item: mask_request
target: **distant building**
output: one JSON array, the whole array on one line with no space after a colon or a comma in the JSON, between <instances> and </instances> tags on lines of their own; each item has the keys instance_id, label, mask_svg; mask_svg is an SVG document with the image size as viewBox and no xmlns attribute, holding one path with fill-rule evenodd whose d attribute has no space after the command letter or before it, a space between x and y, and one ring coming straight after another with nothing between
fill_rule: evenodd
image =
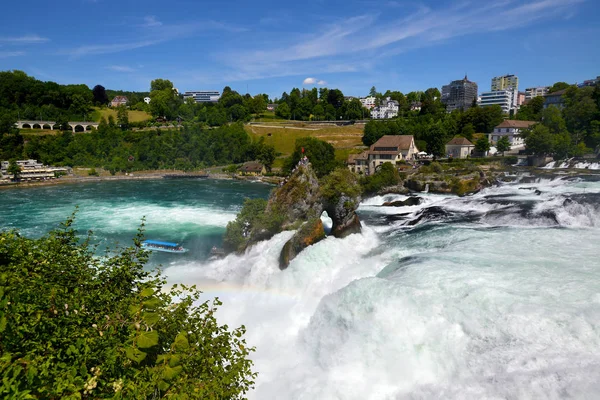
<instances>
[{"instance_id":1,"label":"distant building","mask_svg":"<svg viewBox=\"0 0 600 400\"><path fill-rule=\"evenodd\" d=\"M465 79L453 81L449 84L442 87L442 96L441 100L446 106L446 110L450 112L456 109L460 109L465 110L471 107L476 100L477 99L478 87L476 83L468 80L466 75Z\"/></svg>"},{"instance_id":2,"label":"distant building","mask_svg":"<svg viewBox=\"0 0 600 400\"><path fill-rule=\"evenodd\" d=\"M246 175L261 175L266 173L266 169L264 165L256 161L250 161L252 162L247 162L242 165L239 170L240 170L241 174Z\"/></svg>"},{"instance_id":3,"label":"distant building","mask_svg":"<svg viewBox=\"0 0 600 400\"><path fill-rule=\"evenodd\" d=\"M219 101L220 97L220 91L188 91L183 94L184 100L186 100L189 98L193 98L196 103L207 103L211 102L215 103Z\"/></svg>"},{"instance_id":4,"label":"distant building","mask_svg":"<svg viewBox=\"0 0 600 400\"><path fill-rule=\"evenodd\" d=\"M496 77L492 78L491 85L491 91L495 91L508 90L510 89L518 91L518 87L519 81L518 77L514 75L506 75L504 76Z\"/></svg>"},{"instance_id":5,"label":"distant building","mask_svg":"<svg viewBox=\"0 0 600 400\"><path fill-rule=\"evenodd\" d=\"M276 111L276 110L278 106L279 105L274 103L272 104L267 104L267 107L266 107L268 111Z\"/></svg>"},{"instance_id":6,"label":"distant building","mask_svg":"<svg viewBox=\"0 0 600 400\"><path fill-rule=\"evenodd\" d=\"M111 102L110 105L111 107L115 107L124 106L127 104L128 100L129 99L125 96L115 96Z\"/></svg>"},{"instance_id":7,"label":"distant building","mask_svg":"<svg viewBox=\"0 0 600 400\"><path fill-rule=\"evenodd\" d=\"M410 108L411 111L420 111L422 107L422 103L417 101L411 103Z\"/></svg>"},{"instance_id":8,"label":"distant building","mask_svg":"<svg viewBox=\"0 0 600 400\"><path fill-rule=\"evenodd\" d=\"M353 172L365 174L368 173L368 166L369 154L367 150L359 154L351 154L348 156L347 163L348 168Z\"/></svg>"},{"instance_id":9,"label":"distant building","mask_svg":"<svg viewBox=\"0 0 600 400\"><path fill-rule=\"evenodd\" d=\"M506 136L511 144L512 149L523 147L525 143L521 133L523 130L527 129L537 123L534 121L528 121L506 120L494 128L493 132L488 135L488 139L492 144L496 144L501 137Z\"/></svg>"},{"instance_id":10,"label":"distant building","mask_svg":"<svg viewBox=\"0 0 600 400\"><path fill-rule=\"evenodd\" d=\"M566 93L567 89L563 89L552 93L546 94L544 97L544 103L543 107L546 108L553 105L561 109L564 107L564 100L562 96Z\"/></svg>"},{"instance_id":11,"label":"distant building","mask_svg":"<svg viewBox=\"0 0 600 400\"><path fill-rule=\"evenodd\" d=\"M20 167L21 171L19 175L21 181L42 180L55 179L59 174L68 174L68 168L64 167L56 167L46 166L34 159L30 159L28 160L20 160L16 161L17 165ZM0 161L0 176L5 177L11 177L7 170L10 164L10 161Z\"/></svg>"},{"instance_id":12,"label":"distant building","mask_svg":"<svg viewBox=\"0 0 600 400\"><path fill-rule=\"evenodd\" d=\"M373 96L368 96L370 97L360 98L360 101L363 106L364 107L370 110L371 109L375 107L376 103L376 98Z\"/></svg>"},{"instance_id":13,"label":"distant building","mask_svg":"<svg viewBox=\"0 0 600 400\"><path fill-rule=\"evenodd\" d=\"M449 141L445 146L446 153L448 157L459 158L466 158L472 154L475 147L475 145L467 139L463 137L456 137Z\"/></svg>"},{"instance_id":14,"label":"distant building","mask_svg":"<svg viewBox=\"0 0 600 400\"><path fill-rule=\"evenodd\" d=\"M509 114L511 110L515 110L517 107L517 100L518 92L513 89L509 89L505 90L501 90L482 93L479 103L480 107L485 107L495 105L499 105L502 109L503 113Z\"/></svg>"},{"instance_id":15,"label":"distant building","mask_svg":"<svg viewBox=\"0 0 600 400\"><path fill-rule=\"evenodd\" d=\"M376 119L390 119L396 117L398 114L399 108L399 104L397 101L393 100L388 96L385 101L383 101L381 105L372 109L371 114L371 118Z\"/></svg>"},{"instance_id":16,"label":"distant building","mask_svg":"<svg viewBox=\"0 0 600 400\"><path fill-rule=\"evenodd\" d=\"M144 97L143 101L147 104L150 104L151 100L151 98L149 97Z\"/></svg>"},{"instance_id":17,"label":"distant building","mask_svg":"<svg viewBox=\"0 0 600 400\"><path fill-rule=\"evenodd\" d=\"M541 96L545 96L548 92L550 88L550 87L546 86L543 86L539 87L525 88L525 96L526 100L528 100Z\"/></svg>"},{"instance_id":18,"label":"distant building","mask_svg":"<svg viewBox=\"0 0 600 400\"><path fill-rule=\"evenodd\" d=\"M585 80L585 81L577 85L578 87L595 86L599 83L600 83L600 76L599 76L594 79L589 80Z\"/></svg>"},{"instance_id":19,"label":"distant building","mask_svg":"<svg viewBox=\"0 0 600 400\"><path fill-rule=\"evenodd\" d=\"M524 104L526 99L526 95L525 92L518 92L517 97L517 107L519 107L523 104Z\"/></svg>"}]
</instances>

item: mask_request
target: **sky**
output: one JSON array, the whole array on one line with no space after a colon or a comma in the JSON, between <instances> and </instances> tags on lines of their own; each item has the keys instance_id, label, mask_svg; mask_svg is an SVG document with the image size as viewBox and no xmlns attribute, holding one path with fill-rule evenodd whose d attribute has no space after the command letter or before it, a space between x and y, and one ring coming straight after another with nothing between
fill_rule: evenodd
<instances>
[{"instance_id":1,"label":"sky","mask_svg":"<svg viewBox=\"0 0 600 400\"><path fill-rule=\"evenodd\" d=\"M519 88L550 85L558 81L574 83L600 76L600 0L466 0L452 1L430 0L416 1L394 0L309 0L301 1L267 0L242 1L204 0L139 1L123 0L4 0L0 20L0 70L22 70L40 80L62 83L84 83L91 87L101 83L106 89L148 91L152 78L170 79L179 90L220 90L226 85L241 93L267 93L273 98L294 87L303 88L321 87L338 88L347 95L365 96L373 85L381 92L388 90L407 92L441 86L468 74L469 79L478 83L480 92L490 90L491 77L514 73L520 80Z\"/></svg>"}]
</instances>

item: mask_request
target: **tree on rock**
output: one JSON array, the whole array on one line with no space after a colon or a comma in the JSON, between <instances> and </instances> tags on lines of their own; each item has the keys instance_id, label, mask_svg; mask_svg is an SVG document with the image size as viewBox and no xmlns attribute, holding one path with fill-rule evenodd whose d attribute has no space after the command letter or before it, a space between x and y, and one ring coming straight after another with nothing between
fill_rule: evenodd
<instances>
[{"instance_id":1,"label":"tree on rock","mask_svg":"<svg viewBox=\"0 0 600 400\"><path fill-rule=\"evenodd\" d=\"M337 164L335 157L335 149L330 143L311 137L304 137L296 140L295 150L289 158L285 162L284 169L290 172L305 155L311 164L317 176L322 177L333 171Z\"/></svg>"}]
</instances>

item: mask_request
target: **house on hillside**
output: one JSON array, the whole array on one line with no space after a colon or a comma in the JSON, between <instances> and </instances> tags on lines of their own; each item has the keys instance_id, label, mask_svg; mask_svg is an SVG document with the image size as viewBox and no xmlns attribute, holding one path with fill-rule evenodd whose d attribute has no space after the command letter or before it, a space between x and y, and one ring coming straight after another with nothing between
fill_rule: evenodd
<instances>
[{"instance_id":1,"label":"house on hillside","mask_svg":"<svg viewBox=\"0 0 600 400\"><path fill-rule=\"evenodd\" d=\"M147 104L150 104L151 100L151 98L149 97L144 97L143 101Z\"/></svg>"},{"instance_id":2,"label":"house on hillside","mask_svg":"<svg viewBox=\"0 0 600 400\"><path fill-rule=\"evenodd\" d=\"M467 139L463 137L455 137L449 142L445 145L445 150L448 157L457 158L466 158L472 155L475 145Z\"/></svg>"},{"instance_id":3,"label":"house on hillside","mask_svg":"<svg viewBox=\"0 0 600 400\"><path fill-rule=\"evenodd\" d=\"M371 112L371 118L376 119L389 119L397 117L399 109L399 103L395 100L391 100L391 98L387 96L386 100L381 103L378 107L374 107Z\"/></svg>"},{"instance_id":4,"label":"house on hillside","mask_svg":"<svg viewBox=\"0 0 600 400\"><path fill-rule=\"evenodd\" d=\"M278 106L278 104L267 104L267 107L266 107L268 111L276 111L276 110Z\"/></svg>"},{"instance_id":5,"label":"house on hillside","mask_svg":"<svg viewBox=\"0 0 600 400\"><path fill-rule=\"evenodd\" d=\"M419 101L413 101L410 106L410 110L413 111L421 111L422 105L423 104Z\"/></svg>"},{"instance_id":6,"label":"house on hillside","mask_svg":"<svg viewBox=\"0 0 600 400\"><path fill-rule=\"evenodd\" d=\"M492 133L488 135L488 139L492 144L496 144L499 139L503 136L507 137L511 145L512 149L524 147L525 143L521 133L524 130L529 128L535 124L535 121L528 121L506 120L502 122L502 123L495 127Z\"/></svg>"},{"instance_id":7,"label":"house on hillside","mask_svg":"<svg viewBox=\"0 0 600 400\"><path fill-rule=\"evenodd\" d=\"M264 174L267 172L265 166L262 164L256 161L250 161L252 162L247 162L242 165L239 169L239 170L242 175L251 176L255 176Z\"/></svg>"},{"instance_id":8,"label":"house on hillside","mask_svg":"<svg viewBox=\"0 0 600 400\"><path fill-rule=\"evenodd\" d=\"M125 96L115 96L111 102L110 101L110 106L113 107L125 106L127 104L128 100L129 99Z\"/></svg>"},{"instance_id":9,"label":"house on hillside","mask_svg":"<svg viewBox=\"0 0 600 400\"><path fill-rule=\"evenodd\" d=\"M368 170L368 160L369 158L368 151L365 151L359 154L349 154L347 161L347 165L350 171L358 173L366 174Z\"/></svg>"}]
</instances>

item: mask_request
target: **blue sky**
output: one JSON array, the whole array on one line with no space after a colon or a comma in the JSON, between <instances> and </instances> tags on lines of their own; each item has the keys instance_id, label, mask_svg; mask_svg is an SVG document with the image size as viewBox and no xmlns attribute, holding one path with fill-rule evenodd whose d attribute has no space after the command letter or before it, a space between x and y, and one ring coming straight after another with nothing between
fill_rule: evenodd
<instances>
[{"instance_id":1,"label":"blue sky","mask_svg":"<svg viewBox=\"0 0 600 400\"><path fill-rule=\"evenodd\" d=\"M463 0L459 1L315 0L298 1L270 0L241 1L205 0L140 1L120 0L5 0L0 21L0 70L20 69L39 79L67 83L101 84L110 89L147 90L153 78L171 79L179 90L222 89L226 84L242 93L267 93L274 97L294 87L338 87L347 95L364 96L373 85L382 92L388 89L406 92L441 86L466 74L479 84L480 92L488 90L493 76L511 73L520 76L520 88L551 84L557 81L578 82L600 75L600 0Z\"/></svg>"}]
</instances>

